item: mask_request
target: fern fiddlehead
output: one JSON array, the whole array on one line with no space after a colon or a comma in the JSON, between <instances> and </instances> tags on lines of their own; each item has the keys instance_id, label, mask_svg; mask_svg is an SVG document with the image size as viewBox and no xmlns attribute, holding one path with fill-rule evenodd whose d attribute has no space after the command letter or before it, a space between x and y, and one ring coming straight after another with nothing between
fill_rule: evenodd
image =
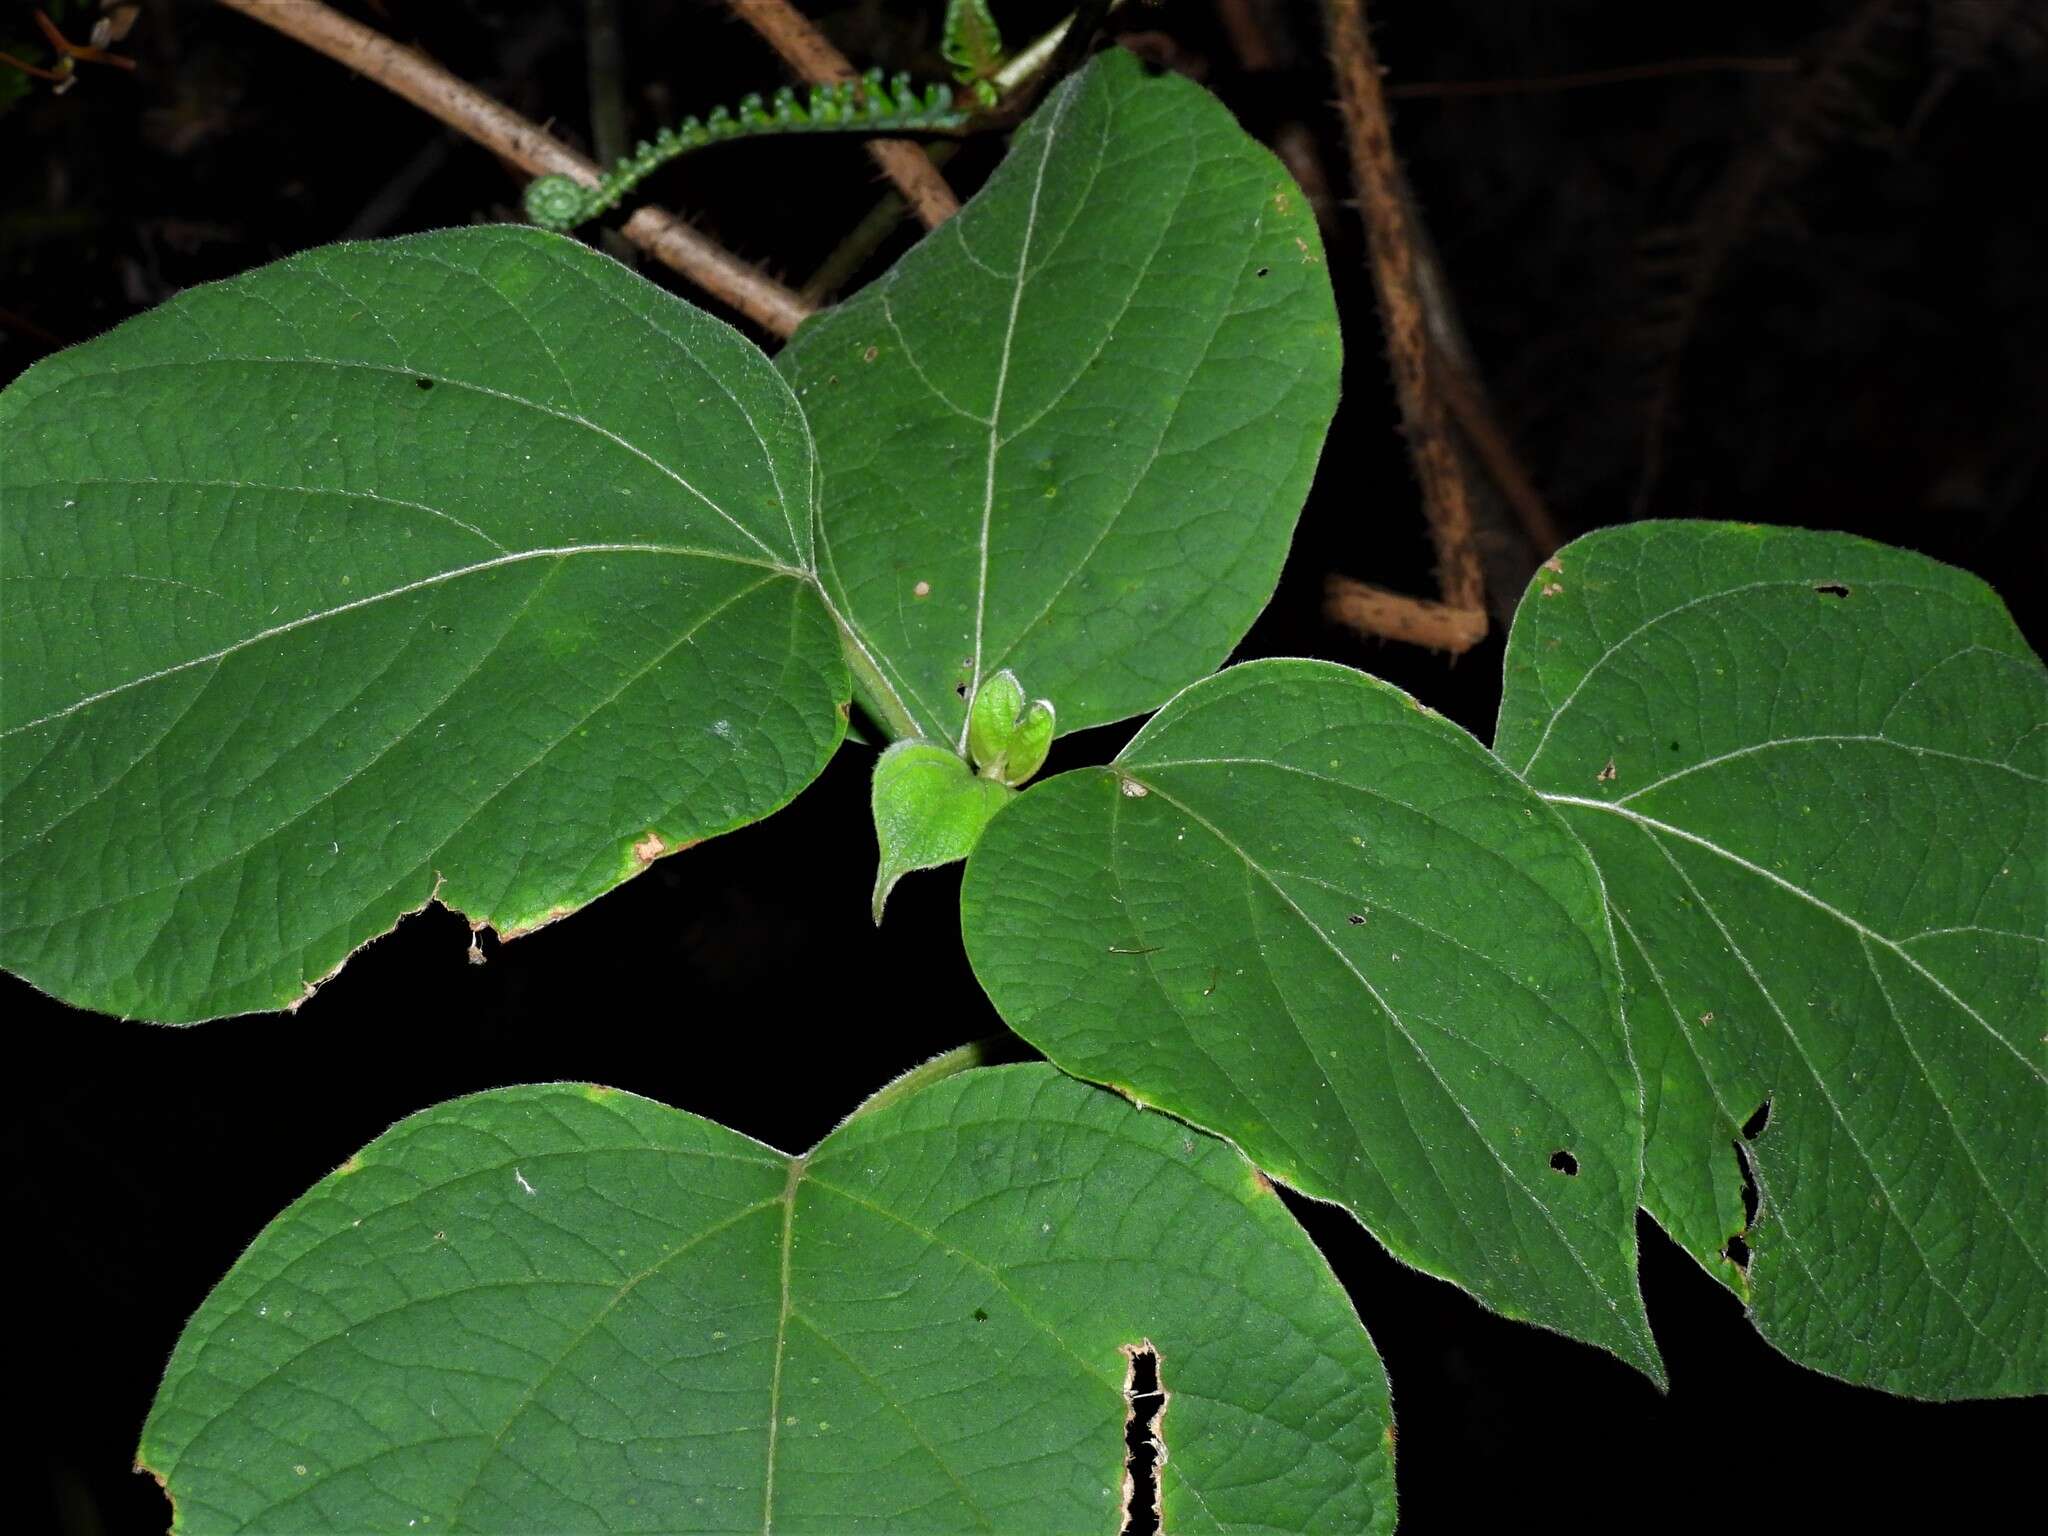
<instances>
[{"instance_id":1,"label":"fern fiddlehead","mask_svg":"<svg viewBox=\"0 0 2048 1536\"><path fill-rule=\"evenodd\" d=\"M615 207L633 188L662 165L691 150L734 139L775 134L842 132L874 134L957 131L967 125L971 114L955 106L952 88L942 83L919 90L904 73L888 79L874 69L857 81L813 87L804 98L787 86L765 99L757 93L746 96L731 110L716 108L701 120L692 117L638 145L634 154L621 159L595 186L586 186L563 174L543 176L530 183L523 198L527 217L543 228L565 232Z\"/></svg>"}]
</instances>

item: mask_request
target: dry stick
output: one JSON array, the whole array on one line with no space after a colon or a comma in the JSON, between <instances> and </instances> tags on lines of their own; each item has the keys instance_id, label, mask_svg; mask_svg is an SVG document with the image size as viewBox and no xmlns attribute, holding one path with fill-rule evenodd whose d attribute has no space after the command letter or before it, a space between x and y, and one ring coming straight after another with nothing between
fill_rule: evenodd
<instances>
[{"instance_id":1,"label":"dry stick","mask_svg":"<svg viewBox=\"0 0 2048 1536\"><path fill-rule=\"evenodd\" d=\"M588 186L599 182L599 167L523 117L433 63L316 0L220 0L225 4L346 65L533 175L562 174ZM789 336L812 309L792 292L671 214L652 206L641 206L621 230L635 244L777 336Z\"/></svg>"},{"instance_id":2,"label":"dry stick","mask_svg":"<svg viewBox=\"0 0 2048 1536\"><path fill-rule=\"evenodd\" d=\"M1474 458L1484 467L1501 497L1513 512L1534 553L1534 562L1549 558L1564 540L1545 502L1528 477L1505 432L1494 415L1484 390L1450 357L1433 345L1430 350L1431 377Z\"/></svg>"},{"instance_id":3,"label":"dry stick","mask_svg":"<svg viewBox=\"0 0 2048 1536\"><path fill-rule=\"evenodd\" d=\"M857 70L786 0L730 0L734 12L762 36L802 80L819 85L846 83L859 78ZM959 211L959 201L922 147L904 140L870 139L867 150L900 192L926 228L934 228Z\"/></svg>"},{"instance_id":4,"label":"dry stick","mask_svg":"<svg viewBox=\"0 0 2048 1536\"><path fill-rule=\"evenodd\" d=\"M1437 556L1442 604L1416 605L1416 614L1391 615L1383 602L1328 602L1329 616L1393 638L1411 639L1417 626L1431 637L1419 641L1458 655L1486 634L1485 596L1466 485L1429 370L1429 344L1404 181L1394 158L1378 64L1367 34L1362 0L1325 0L1330 36L1357 190L1366 227L1374 277L1401 411Z\"/></svg>"},{"instance_id":5,"label":"dry stick","mask_svg":"<svg viewBox=\"0 0 2048 1536\"><path fill-rule=\"evenodd\" d=\"M1402 595L1333 573L1326 578L1324 611L1327 618L1363 633L1459 655L1484 639L1488 631L1488 617L1485 608L1457 608L1435 601Z\"/></svg>"}]
</instances>

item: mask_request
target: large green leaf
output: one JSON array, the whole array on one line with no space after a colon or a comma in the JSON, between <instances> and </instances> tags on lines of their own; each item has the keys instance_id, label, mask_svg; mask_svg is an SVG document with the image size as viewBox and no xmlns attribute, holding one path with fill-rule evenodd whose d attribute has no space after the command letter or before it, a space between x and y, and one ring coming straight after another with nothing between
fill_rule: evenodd
<instances>
[{"instance_id":1,"label":"large green leaf","mask_svg":"<svg viewBox=\"0 0 2048 1536\"><path fill-rule=\"evenodd\" d=\"M0 567L4 567L0 772L6 869L3 962L67 1001L178 1021L297 1003L357 947L433 897L510 934L589 902L666 851L768 814L817 774L840 738L847 681L832 623L809 572L814 465L800 408L762 355L731 330L574 242L528 230L482 229L316 251L179 299L30 371L0 398Z\"/></svg>"},{"instance_id":2,"label":"large green leaf","mask_svg":"<svg viewBox=\"0 0 2048 1536\"><path fill-rule=\"evenodd\" d=\"M1337 1282L1261 1177L1225 1145L1035 1065L965 1072L858 1114L805 1157L789 1158L714 1123L612 1090L559 1085L498 1091L444 1105L402 1122L278 1217L207 1301L182 1338L143 1435L140 1462L167 1482L179 1531L324 1531L1117 1532L1121 1518L1128 1351L1152 1348L1168 1399L1160 1425L1165 1530L1390 1531L1394 1516L1391 1415L1379 1360Z\"/></svg>"},{"instance_id":3,"label":"large green leaf","mask_svg":"<svg viewBox=\"0 0 2048 1536\"><path fill-rule=\"evenodd\" d=\"M1186 690L1141 731L1110 768L1067 773L1028 790L991 822L969 864L962 898L966 941L976 972L1007 1021L1059 1065L1228 1136L1278 1179L1347 1207L1400 1258L1467 1288L1496 1310L1586 1339L1661 1377L1636 1284L1634 1222L1640 1182L1640 1094L1618 1008L1619 981L1594 869L1561 820L1471 737L1393 688L1346 668L1302 660L1244 664Z\"/></svg>"},{"instance_id":4,"label":"large green leaf","mask_svg":"<svg viewBox=\"0 0 2048 1536\"><path fill-rule=\"evenodd\" d=\"M1056 706L1062 732L1149 710L1221 662L1271 595L1336 399L1340 348L1336 317L1312 212L1281 166L1212 97L1179 77L1151 78L1130 54L1113 51L1051 93L983 192L864 293L806 323L778 360L812 420L822 468L820 574L927 736L959 743L974 687L1004 667Z\"/></svg>"},{"instance_id":5,"label":"large green leaf","mask_svg":"<svg viewBox=\"0 0 2048 1536\"><path fill-rule=\"evenodd\" d=\"M1923 558L1840 536L1722 525L1646 524L1592 535L1566 548L1525 597L1511 637L1497 750L1568 818L1600 864L1626 969L1631 1030L1649 1096L1645 1205L1696 1257L1744 1296L1759 1331L1794 1359L1851 1380L1927 1397L2048 1391L2048 1005L2048 679L1995 596L1976 579ZM1761 1205L1744 1230L1744 1159ZM1731 1234L1747 1243L1746 1274L1725 1253Z\"/></svg>"}]
</instances>

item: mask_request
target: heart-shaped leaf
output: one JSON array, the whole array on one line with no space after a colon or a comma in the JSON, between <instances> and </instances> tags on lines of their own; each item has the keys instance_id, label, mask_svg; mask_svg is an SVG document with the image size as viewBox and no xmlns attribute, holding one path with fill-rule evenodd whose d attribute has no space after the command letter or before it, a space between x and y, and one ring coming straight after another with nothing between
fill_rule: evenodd
<instances>
[{"instance_id":1,"label":"heart-shaped leaf","mask_svg":"<svg viewBox=\"0 0 2048 1536\"><path fill-rule=\"evenodd\" d=\"M448 1103L403 1122L314 1188L262 1234L188 1325L144 1431L139 1460L167 1484L181 1534L249 1530L951 1532L1113 1533L1120 1527L1131 1355L1150 1351L1164 1391L1163 1529L1384 1532L1393 1527L1391 1416L1378 1358L1336 1280L1259 1175L1226 1145L1034 1065L965 1072L856 1115L805 1157L789 1158L711 1122L612 1090L559 1085L506 1090Z\"/></svg>"},{"instance_id":2,"label":"heart-shaped leaf","mask_svg":"<svg viewBox=\"0 0 2048 1536\"><path fill-rule=\"evenodd\" d=\"M1301 1191L1344 1204L1399 1257L1470 1290L1495 1309L1590 1341L1662 1378L1635 1281L1634 1215L1640 1180L1640 1094L1619 1015L1616 965L1593 866L1561 820L1471 737L1391 687L1347 668L1301 660L1241 665L1186 690L1142 730L1110 768L1067 773L1029 789L988 828L965 874L962 921L973 967L1007 1022L1059 1065L1232 1138L1262 1167Z\"/></svg>"},{"instance_id":3,"label":"heart-shaped leaf","mask_svg":"<svg viewBox=\"0 0 2048 1536\"><path fill-rule=\"evenodd\" d=\"M971 852L988 822L1015 793L1005 784L979 776L954 751L924 740L895 742L877 761L870 798L878 843L878 871L872 899L872 916L879 925L890 890L904 874L960 861Z\"/></svg>"},{"instance_id":4,"label":"heart-shaped leaf","mask_svg":"<svg viewBox=\"0 0 2048 1536\"><path fill-rule=\"evenodd\" d=\"M1566 816L1600 864L1626 970L1631 1031L1649 1097L1645 1205L1703 1264L1741 1292L1761 1333L1793 1358L1840 1377L1922 1397L1998 1395L2048 1391L2048 1012L2048 678L1993 593L1975 578L1911 554L1836 535L1709 524L1642 524L1592 535L1566 548L1524 597L1510 640L1497 750ZM1744 1169L1754 1176L1755 1218L1744 1219Z\"/></svg>"},{"instance_id":5,"label":"heart-shaped leaf","mask_svg":"<svg viewBox=\"0 0 2048 1536\"><path fill-rule=\"evenodd\" d=\"M1063 733L1149 710L1220 663L1270 597L1336 401L1340 354L1335 311L1312 212L1281 166L1212 97L1180 77L1151 78L1130 54L1112 50L1051 93L982 193L863 293L806 323L777 361L802 398L817 438L822 472L820 576L928 737L963 743L966 705L983 679L1007 667L1055 704Z\"/></svg>"},{"instance_id":6,"label":"heart-shaped leaf","mask_svg":"<svg viewBox=\"0 0 2048 1536\"><path fill-rule=\"evenodd\" d=\"M356 948L432 897L511 934L586 904L667 851L767 815L818 773L838 742L848 685L833 625L810 573L813 458L799 407L763 356L731 330L574 242L528 230L480 229L316 251L180 298L31 370L0 398L0 561L6 579L0 773L7 878L0 950L7 966L75 1004L175 1021L296 1004Z\"/></svg>"}]
</instances>

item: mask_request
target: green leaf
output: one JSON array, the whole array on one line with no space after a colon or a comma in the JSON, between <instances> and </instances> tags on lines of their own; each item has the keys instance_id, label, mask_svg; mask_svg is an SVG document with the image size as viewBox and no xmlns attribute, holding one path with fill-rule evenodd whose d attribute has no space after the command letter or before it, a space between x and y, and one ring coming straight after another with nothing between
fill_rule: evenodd
<instances>
[{"instance_id":1,"label":"green leaf","mask_svg":"<svg viewBox=\"0 0 2048 1536\"><path fill-rule=\"evenodd\" d=\"M241 1530L955 1532L1111 1533L1119 1528L1129 1350L1152 1347L1169 1399L1160 1424L1165 1529L1387 1532L1394 1518L1390 1409L1378 1358L1337 1282L1264 1181L1231 1148L1036 1065L968 1071L856 1115L805 1157L789 1158L714 1123L621 1092L567 1085L510 1089L448 1103L402 1122L286 1211L257 1240L186 1328L144 1431L138 1459L167 1484L181 1536Z\"/></svg>"},{"instance_id":2,"label":"green leaf","mask_svg":"<svg viewBox=\"0 0 2048 1536\"><path fill-rule=\"evenodd\" d=\"M878 759L871 789L871 805L878 838L879 861L872 901L873 920L879 925L888 896L899 879L911 871L938 867L964 859L972 850L986 825L1015 793L1002 782L977 776L966 762L949 749L923 740L895 743Z\"/></svg>"},{"instance_id":3,"label":"green leaf","mask_svg":"<svg viewBox=\"0 0 2048 1536\"><path fill-rule=\"evenodd\" d=\"M2048 961L2048 678L1993 593L1975 578L1917 556L1837 535L1712 524L1634 524L1569 545L1525 596L1511 636L1497 750L1566 816L1600 865L1627 973L1630 1026L1649 1095L1645 1206L1697 1259L1743 1294L1759 1332L1792 1358L1842 1378L1926 1398L2048 1391L2048 1042L2043 1001ZM1745 1159L1761 1205L1745 1232L1741 1197ZM1748 1247L1746 1275L1723 1252L1737 1233Z\"/></svg>"},{"instance_id":4,"label":"green leaf","mask_svg":"<svg viewBox=\"0 0 2048 1536\"><path fill-rule=\"evenodd\" d=\"M1200 88L1175 76L1149 77L1131 55L1112 50L1050 94L984 191L863 293L807 322L778 360L813 423L822 467L820 577L928 736L964 745L966 703L982 680L1007 666L1056 703L1063 732L1147 711L1221 662L1270 597L1336 401L1340 352L1335 311L1311 210L1277 161Z\"/></svg>"},{"instance_id":5,"label":"green leaf","mask_svg":"<svg viewBox=\"0 0 2048 1536\"><path fill-rule=\"evenodd\" d=\"M963 85L983 84L1001 65L1004 53L1000 31L984 0L947 0L940 47L942 55L951 67L956 80Z\"/></svg>"},{"instance_id":6,"label":"green leaf","mask_svg":"<svg viewBox=\"0 0 2048 1536\"><path fill-rule=\"evenodd\" d=\"M1055 734L1056 713L1049 699L1035 699L1027 706L1018 721L1005 750L1001 776L1004 783L1020 786L1035 775L1046 759Z\"/></svg>"},{"instance_id":7,"label":"green leaf","mask_svg":"<svg viewBox=\"0 0 2048 1536\"><path fill-rule=\"evenodd\" d=\"M1636 1285L1634 1219L1640 1180L1641 1105L1618 1007L1619 981L1593 866L1559 818L1469 736L1388 685L1330 663L1269 660L1236 667L1185 691L1143 729L1111 767L1063 774L1033 787L989 827L965 874L962 923L973 967L1007 1022L1060 1066L1229 1137L1277 1179L1350 1209L1397 1257L1466 1288L1494 1309L1592 1342L1662 1379Z\"/></svg>"},{"instance_id":8,"label":"green leaf","mask_svg":"<svg viewBox=\"0 0 2048 1536\"><path fill-rule=\"evenodd\" d=\"M975 691L970 705L968 747L973 764L981 770L1001 763L1026 704L1026 695L1016 675L1006 669L985 678Z\"/></svg>"},{"instance_id":9,"label":"green leaf","mask_svg":"<svg viewBox=\"0 0 2048 1536\"><path fill-rule=\"evenodd\" d=\"M0 527L6 686L0 697L0 799L7 869L0 960L78 1005L175 1021L297 1004L356 948L434 898L510 936L576 909L673 849L769 814L818 773L838 742L848 685L832 623L810 574L813 459L799 407L762 356L733 331L570 240L502 227L323 249L202 289L32 369L0 398Z\"/></svg>"}]
</instances>

